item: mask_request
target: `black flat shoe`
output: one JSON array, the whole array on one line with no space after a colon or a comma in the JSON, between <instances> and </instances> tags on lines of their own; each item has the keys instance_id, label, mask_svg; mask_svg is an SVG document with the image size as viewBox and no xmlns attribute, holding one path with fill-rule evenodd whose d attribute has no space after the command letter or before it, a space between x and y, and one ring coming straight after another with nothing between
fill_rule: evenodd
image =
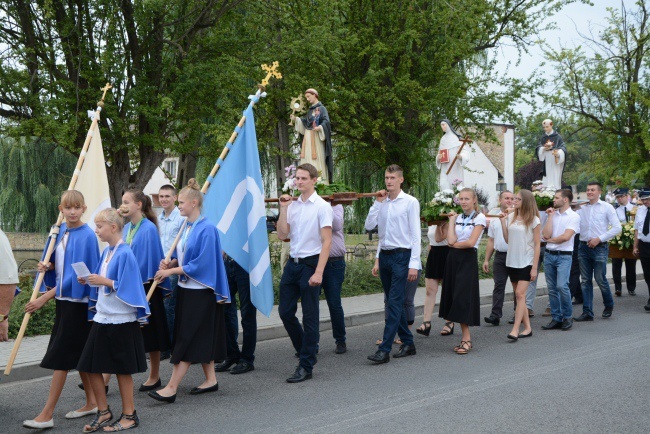
<instances>
[{"instance_id":1,"label":"black flat shoe","mask_svg":"<svg viewBox=\"0 0 650 434\"><path fill-rule=\"evenodd\" d=\"M166 397L161 395L156 391L149 391L147 395L158 401L163 402L170 403L174 403L177 395L175 394L171 396Z\"/></svg>"},{"instance_id":2,"label":"black flat shoe","mask_svg":"<svg viewBox=\"0 0 650 434\"><path fill-rule=\"evenodd\" d=\"M518 340L518 336L512 335L513 334L509 334L508 333L507 338L510 340L514 342Z\"/></svg>"},{"instance_id":3,"label":"black flat shoe","mask_svg":"<svg viewBox=\"0 0 650 434\"><path fill-rule=\"evenodd\" d=\"M527 334L520 334L519 333L518 338L526 338L531 337L533 333L532 330Z\"/></svg>"},{"instance_id":4,"label":"black flat shoe","mask_svg":"<svg viewBox=\"0 0 650 434\"><path fill-rule=\"evenodd\" d=\"M197 395L212 392L218 391L219 386L219 382L214 385L206 388L202 388L196 387L192 389L191 388L190 395Z\"/></svg>"},{"instance_id":5,"label":"black flat shoe","mask_svg":"<svg viewBox=\"0 0 650 434\"><path fill-rule=\"evenodd\" d=\"M147 385L143 384L140 386L138 390L141 392L144 392L153 390L161 387L161 382L160 377L157 382L151 385Z\"/></svg>"},{"instance_id":6,"label":"black flat shoe","mask_svg":"<svg viewBox=\"0 0 650 434\"><path fill-rule=\"evenodd\" d=\"M230 374L237 375L237 374L241 374L254 370L254 365L244 360L240 360L240 362L234 367L230 369Z\"/></svg>"},{"instance_id":7,"label":"black flat shoe","mask_svg":"<svg viewBox=\"0 0 650 434\"><path fill-rule=\"evenodd\" d=\"M635 290L630 290L632 291L628 291L628 294L631 296L636 296L636 294Z\"/></svg>"},{"instance_id":8,"label":"black flat shoe","mask_svg":"<svg viewBox=\"0 0 650 434\"><path fill-rule=\"evenodd\" d=\"M85 390L83 383L79 383L78 386L81 390ZM105 393L108 394L109 388L109 387L107 384L105 387Z\"/></svg>"},{"instance_id":9,"label":"black flat shoe","mask_svg":"<svg viewBox=\"0 0 650 434\"><path fill-rule=\"evenodd\" d=\"M336 344L335 354L342 354L346 353L347 349L346 343L342 342Z\"/></svg>"},{"instance_id":10,"label":"black flat shoe","mask_svg":"<svg viewBox=\"0 0 650 434\"><path fill-rule=\"evenodd\" d=\"M615 290L615 295L619 297L622 295L622 291L620 290Z\"/></svg>"},{"instance_id":11,"label":"black flat shoe","mask_svg":"<svg viewBox=\"0 0 650 434\"><path fill-rule=\"evenodd\" d=\"M562 322L558 322L554 320L551 320L547 325L543 325L541 328L545 330L560 329L562 328Z\"/></svg>"},{"instance_id":12,"label":"black flat shoe","mask_svg":"<svg viewBox=\"0 0 650 434\"><path fill-rule=\"evenodd\" d=\"M574 321L581 322L590 321L594 321L594 318L585 313L584 313L579 316L580 317L574 318Z\"/></svg>"},{"instance_id":13,"label":"black flat shoe","mask_svg":"<svg viewBox=\"0 0 650 434\"><path fill-rule=\"evenodd\" d=\"M497 326L500 324L500 320L498 317L491 315L488 317L484 317L484 322L492 325Z\"/></svg>"},{"instance_id":14,"label":"black flat shoe","mask_svg":"<svg viewBox=\"0 0 650 434\"><path fill-rule=\"evenodd\" d=\"M236 365L239 361L240 360L232 359L227 359L222 362L215 365L215 372L224 372L228 371L231 367L231 366Z\"/></svg>"},{"instance_id":15,"label":"black flat shoe","mask_svg":"<svg viewBox=\"0 0 650 434\"><path fill-rule=\"evenodd\" d=\"M393 357L395 358L399 358L414 355L416 354L416 349L414 345L402 345L399 350Z\"/></svg>"},{"instance_id":16,"label":"black flat shoe","mask_svg":"<svg viewBox=\"0 0 650 434\"><path fill-rule=\"evenodd\" d=\"M381 364L389 362L390 358L389 354L390 353L379 350L374 354L372 355L367 357L368 359L369 360L377 364Z\"/></svg>"},{"instance_id":17,"label":"black flat shoe","mask_svg":"<svg viewBox=\"0 0 650 434\"><path fill-rule=\"evenodd\" d=\"M612 312L613 308L605 308L602 314L602 317L605 318L610 318L612 316Z\"/></svg>"},{"instance_id":18,"label":"black flat shoe","mask_svg":"<svg viewBox=\"0 0 650 434\"><path fill-rule=\"evenodd\" d=\"M509 321L508 319L508 324L512 324L510 325L514 324L515 320L514 315Z\"/></svg>"},{"instance_id":19,"label":"black flat shoe","mask_svg":"<svg viewBox=\"0 0 650 434\"><path fill-rule=\"evenodd\" d=\"M312 374L311 372L307 372L303 367L299 366L298 366L292 376L286 379L287 384L288 383L297 383L305 381L312 378Z\"/></svg>"}]
</instances>

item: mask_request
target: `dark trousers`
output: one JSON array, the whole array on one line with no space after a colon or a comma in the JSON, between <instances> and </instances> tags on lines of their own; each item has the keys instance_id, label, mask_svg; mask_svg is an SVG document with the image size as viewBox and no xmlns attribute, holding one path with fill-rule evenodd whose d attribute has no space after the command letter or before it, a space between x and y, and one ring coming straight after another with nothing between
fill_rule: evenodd
<instances>
[{"instance_id":1,"label":"dark trousers","mask_svg":"<svg viewBox=\"0 0 650 434\"><path fill-rule=\"evenodd\" d=\"M578 304L581 304L583 300L582 291L579 258L578 254L580 245L579 234L575 234L574 239L574 247L572 257L572 261L569 280L569 288L572 296Z\"/></svg>"},{"instance_id":2,"label":"dark trousers","mask_svg":"<svg viewBox=\"0 0 650 434\"><path fill-rule=\"evenodd\" d=\"M178 275L169 275L169 280L171 288L171 293L168 297L164 298L164 304L167 320L168 325L170 333L170 341L173 342L173 336L175 320L175 311L177 291Z\"/></svg>"},{"instance_id":3,"label":"dark trousers","mask_svg":"<svg viewBox=\"0 0 650 434\"><path fill-rule=\"evenodd\" d=\"M422 274L422 270L418 270L418 275L416 280L409 282L407 279L405 290L404 308L406 313L407 325L410 326L415 322L415 308L414 299L419 283ZM388 312L386 308L387 301L386 294L384 298L385 316L385 322L388 317Z\"/></svg>"},{"instance_id":4,"label":"dark trousers","mask_svg":"<svg viewBox=\"0 0 650 434\"><path fill-rule=\"evenodd\" d=\"M225 312L227 348L227 358L233 360L243 360L253 365L255 357L254 355L256 346L257 324L256 318L257 310L251 301L250 292L250 281L249 274L241 266L231 259L226 259L225 263L230 291L231 297L231 303L226 305ZM238 341L238 325L237 304L235 300L235 294L238 294L241 317L241 323L243 334L243 344L240 352Z\"/></svg>"},{"instance_id":5,"label":"dark trousers","mask_svg":"<svg viewBox=\"0 0 650 434\"><path fill-rule=\"evenodd\" d=\"M343 260L328 261L323 273L322 288L324 292L329 309L332 329L332 333L336 343L345 343L346 337L344 314L341 301L341 292L342 286L345 276L346 262Z\"/></svg>"},{"instance_id":6,"label":"dark trousers","mask_svg":"<svg viewBox=\"0 0 650 434\"><path fill-rule=\"evenodd\" d=\"M308 372L312 372L313 367L316 363L316 356L319 340L319 299L321 286L309 286L309 280L315 271L315 267L302 263L297 264L290 258L284 268L280 284L279 314L295 349L300 355L300 366ZM302 327L296 315L298 299L300 299L303 317L303 323Z\"/></svg>"},{"instance_id":7,"label":"dark trousers","mask_svg":"<svg viewBox=\"0 0 650 434\"><path fill-rule=\"evenodd\" d=\"M639 256L642 267L644 278L650 293L650 243L639 241ZM647 303L650 304L650 297Z\"/></svg>"},{"instance_id":8,"label":"dark trousers","mask_svg":"<svg viewBox=\"0 0 650 434\"><path fill-rule=\"evenodd\" d=\"M506 261L507 253L495 251L493 266L493 274L494 286L492 298L492 310L491 315L501 319L502 316L502 310L504 302L505 289L508 278L506 267Z\"/></svg>"},{"instance_id":9,"label":"dark trousers","mask_svg":"<svg viewBox=\"0 0 650 434\"><path fill-rule=\"evenodd\" d=\"M630 259L612 258L612 270L614 283L616 291L622 291L622 268L623 262L625 262L626 276L626 286L628 291L633 292L636 288L636 259Z\"/></svg>"},{"instance_id":10,"label":"dark trousers","mask_svg":"<svg viewBox=\"0 0 650 434\"><path fill-rule=\"evenodd\" d=\"M384 291L386 303L386 318L382 343L379 347L379 350L390 353L395 335L399 336L404 345L413 345L413 336L407 325L406 309L404 305L408 273L409 269L410 251L404 251L391 254L379 253L379 271L380 277Z\"/></svg>"}]
</instances>

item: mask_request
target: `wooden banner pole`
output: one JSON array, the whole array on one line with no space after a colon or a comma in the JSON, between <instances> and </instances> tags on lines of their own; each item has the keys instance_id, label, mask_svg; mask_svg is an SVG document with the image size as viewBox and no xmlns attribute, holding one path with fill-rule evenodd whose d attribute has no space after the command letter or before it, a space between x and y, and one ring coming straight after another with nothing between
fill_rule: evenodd
<instances>
[{"instance_id":1,"label":"wooden banner pole","mask_svg":"<svg viewBox=\"0 0 650 434\"><path fill-rule=\"evenodd\" d=\"M467 137L465 139L461 139L462 144L460 147L453 160L446 172L446 175L448 175L456 162L460 153L461 153L466 143L473 141Z\"/></svg>"}]
</instances>

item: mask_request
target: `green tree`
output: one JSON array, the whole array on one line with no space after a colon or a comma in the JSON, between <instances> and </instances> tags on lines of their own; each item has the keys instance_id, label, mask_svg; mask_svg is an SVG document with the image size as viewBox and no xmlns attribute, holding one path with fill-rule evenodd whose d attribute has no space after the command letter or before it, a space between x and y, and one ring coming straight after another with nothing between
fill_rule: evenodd
<instances>
[{"instance_id":1,"label":"green tree","mask_svg":"<svg viewBox=\"0 0 650 434\"><path fill-rule=\"evenodd\" d=\"M584 37L585 43L593 49L593 54L586 54L584 48L549 50L546 56L558 73L554 80L557 90L546 96L555 108L566 113L574 114L575 124L572 131L584 131L594 145L587 152L589 172L607 183L614 182L628 185L650 183L650 76L647 69L650 36L649 15L645 1L638 0L633 9L628 10L622 1L620 9L608 8L607 26L593 37Z\"/></svg>"}]
</instances>

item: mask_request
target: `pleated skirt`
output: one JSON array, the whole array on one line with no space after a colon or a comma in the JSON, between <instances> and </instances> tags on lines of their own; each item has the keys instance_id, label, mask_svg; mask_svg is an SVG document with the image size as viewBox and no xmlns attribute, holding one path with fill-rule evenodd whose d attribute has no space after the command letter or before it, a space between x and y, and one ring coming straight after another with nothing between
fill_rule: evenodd
<instances>
[{"instance_id":1,"label":"pleated skirt","mask_svg":"<svg viewBox=\"0 0 650 434\"><path fill-rule=\"evenodd\" d=\"M480 326L480 308L477 251L473 249L460 249L450 248L447 258L443 280L439 313L439 317L453 322L466 324L470 326Z\"/></svg>"},{"instance_id":2,"label":"pleated skirt","mask_svg":"<svg viewBox=\"0 0 650 434\"><path fill-rule=\"evenodd\" d=\"M171 363L176 364L182 361L192 363L207 363L226 359L226 339L224 305L216 303L214 292L210 289L188 289L178 286L177 293L175 317L174 338L172 349Z\"/></svg>"},{"instance_id":3,"label":"pleated skirt","mask_svg":"<svg viewBox=\"0 0 650 434\"><path fill-rule=\"evenodd\" d=\"M159 351L163 352L171 350L171 342L170 333L167 321L167 317L164 305L163 293L162 289L156 289L153 294L149 303L151 315L148 318L149 323L141 328L145 348L145 352ZM152 284L150 283L144 285L147 294Z\"/></svg>"},{"instance_id":4,"label":"pleated skirt","mask_svg":"<svg viewBox=\"0 0 650 434\"><path fill-rule=\"evenodd\" d=\"M55 320L45 356L39 366L46 369L70 371L76 368L79 361L92 326L92 322L88 321L88 304L55 299Z\"/></svg>"},{"instance_id":5,"label":"pleated skirt","mask_svg":"<svg viewBox=\"0 0 650 434\"><path fill-rule=\"evenodd\" d=\"M139 323L136 321L122 324L109 324L93 323L89 336L76 369L81 372L96 373L122 374L126 375L147 372L147 367L143 339Z\"/></svg>"}]
</instances>

